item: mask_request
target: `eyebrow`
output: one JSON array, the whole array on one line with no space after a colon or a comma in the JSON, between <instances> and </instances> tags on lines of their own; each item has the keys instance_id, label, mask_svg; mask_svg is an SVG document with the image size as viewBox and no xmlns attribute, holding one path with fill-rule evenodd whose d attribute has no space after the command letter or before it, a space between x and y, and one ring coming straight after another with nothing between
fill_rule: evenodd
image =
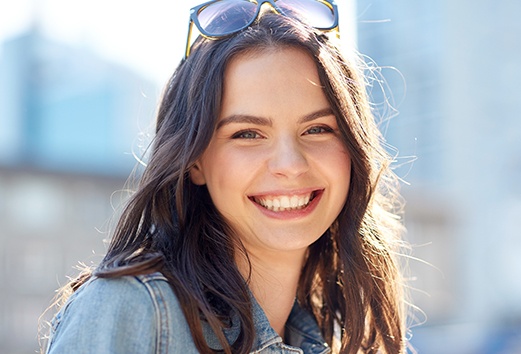
<instances>
[{"instance_id":1,"label":"eyebrow","mask_svg":"<svg viewBox=\"0 0 521 354\"><path fill-rule=\"evenodd\" d=\"M299 119L298 123L304 123L312 121L319 118L331 115L334 115L333 110L329 107L328 107L306 115Z\"/></svg>"},{"instance_id":2,"label":"eyebrow","mask_svg":"<svg viewBox=\"0 0 521 354\"><path fill-rule=\"evenodd\" d=\"M235 114L222 119L217 123L216 129L218 129L225 125L233 123L247 123L257 125L268 126L272 126L272 122L271 119L263 117L248 115L239 114Z\"/></svg>"},{"instance_id":3,"label":"eyebrow","mask_svg":"<svg viewBox=\"0 0 521 354\"><path fill-rule=\"evenodd\" d=\"M235 114L221 119L217 124L216 130L225 125L233 123L246 123L264 126L272 126L272 120L269 118L257 116L240 114ZM329 107L306 115L302 117L298 120L298 123L306 123L325 116L333 115L333 110Z\"/></svg>"}]
</instances>

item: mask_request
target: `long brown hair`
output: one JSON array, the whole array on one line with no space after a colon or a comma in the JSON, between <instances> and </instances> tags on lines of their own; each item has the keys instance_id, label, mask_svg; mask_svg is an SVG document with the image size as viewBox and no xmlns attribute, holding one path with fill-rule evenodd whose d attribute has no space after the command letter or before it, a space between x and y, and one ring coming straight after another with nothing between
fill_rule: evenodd
<instances>
[{"instance_id":1,"label":"long brown hair","mask_svg":"<svg viewBox=\"0 0 521 354\"><path fill-rule=\"evenodd\" d=\"M227 353L248 353L255 337L248 287L237 268L233 256L238 246L229 227L214 206L205 186L197 186L190 181L189 170L209 144L220 109L225 69L230 60L239 54L276 47L294 47L306 51L315 61L325 93L336 116L343 140L352 159L351 183L346 203L338 218L324 235L309 247L309 254L300 278L297 297L300 305L314 314L327 342L332 346L338 335L340 353L400 353L404 352L405 323L403 285L396 255L399 250L401 225L395 214L399 209L395 178L389 167L390 158L382 147L382 141L366 96L364 80L358 65L347 60L324 34L286 17L269 13L262 16L249 28L231 37L219 40L198 39L189 58L181 62L167 86L158 112L156 134L148 163L135 193L128 202L117 225L106 256L93 274L99 277L112 277L161 271L168 279L182 307L198 350L203 353L212 353L202 334L201 319L210 324ZM241 335L234 343L228 344L221 329L227 326L233 313L241 319ZM92 275L88 274L69 284L73 291Z\"/></svg>"}]
</instances>

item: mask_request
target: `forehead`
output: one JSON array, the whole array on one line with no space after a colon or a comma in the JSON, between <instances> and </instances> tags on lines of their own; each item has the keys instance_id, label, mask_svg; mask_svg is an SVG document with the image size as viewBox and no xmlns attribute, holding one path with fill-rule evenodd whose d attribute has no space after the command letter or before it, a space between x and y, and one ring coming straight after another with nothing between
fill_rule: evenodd
<instances>
[{"instance_id":1,"label":"forehead","mask_svg":"<svg viewBox=\"0 0 521 354\"><path fill-rule=\"evenodd\" d=\"M239 54L230 61L226 69L224 77L224 88L222 100L223 111L231 108L241 111L233 113L259 113L257 112L242 112L242 110L254 110L268 113L272 112L277 113L290 110L304 110L303 114L308 114L307 110L313 110L322 109L328 106L326 97L321 86L317 68L312 56L303 50L290 47L284 48L271 48Z\"/></svg>"},{"instance_id":2,"label":"forehead","mask_svg":"<svg viewBox=\"0 0 521 354\"><path fill-rule=\"evenodd\" d=\"M296 76L318 76L316 65L311 55L304 50L299 48L286 46L275 46L249 50L238 54L228 62L225 72L225 82L232 76L234 72L240 71L240 75L250 74L254 74L258 73L262 75L275 72L281 73L290 73Z\"/></svg>"}]
</instances>

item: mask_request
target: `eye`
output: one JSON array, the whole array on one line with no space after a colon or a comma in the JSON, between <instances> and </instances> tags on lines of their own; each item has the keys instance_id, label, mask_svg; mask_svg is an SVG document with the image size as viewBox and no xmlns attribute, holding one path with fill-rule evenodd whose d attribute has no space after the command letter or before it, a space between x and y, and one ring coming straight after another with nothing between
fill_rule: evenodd
<instances>
[{"instance_id":1,"label":"eye","mask_svg":"<svg viewBox=\"0 0 521 354\"><path fill-rule=\"evenodd\" d=\"M304 135L311 135L320 134L329 133L333 132L333 129L327 126L315 126L305 131Z\"/></svg>"},{"instance_id":2,"label":"eye","mask_svg":"<svg viewBox=\"0 0 521 354\"><path fill-rule=\"evenodd\" d=\"M262 136L256 132L251 130L243 130L245 131L240 131L232 135L232 139L257 139L262 138Z\"/></svg>"}]
</instances>

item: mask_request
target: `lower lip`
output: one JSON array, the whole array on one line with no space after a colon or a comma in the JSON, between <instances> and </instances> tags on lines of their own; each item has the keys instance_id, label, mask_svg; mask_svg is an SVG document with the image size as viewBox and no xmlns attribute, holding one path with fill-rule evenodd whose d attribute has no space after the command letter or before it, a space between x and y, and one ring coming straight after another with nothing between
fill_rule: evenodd
<instances>
[{"instance_id":1,"label":"lower lip","mask_svg":"<svg viewBox=\"0 0 521 354\"><path fill-rule=\"evenodd\" d=\"M250 199L251 202L265 215L271 218L282 220L300 219L305 217L312 213L318 204L323 194L323 191L318 191L312 201L305 207L301 209L281 211L277 211L277 212L267 209L254 201Z\"/></svg>"}]
</instances>

